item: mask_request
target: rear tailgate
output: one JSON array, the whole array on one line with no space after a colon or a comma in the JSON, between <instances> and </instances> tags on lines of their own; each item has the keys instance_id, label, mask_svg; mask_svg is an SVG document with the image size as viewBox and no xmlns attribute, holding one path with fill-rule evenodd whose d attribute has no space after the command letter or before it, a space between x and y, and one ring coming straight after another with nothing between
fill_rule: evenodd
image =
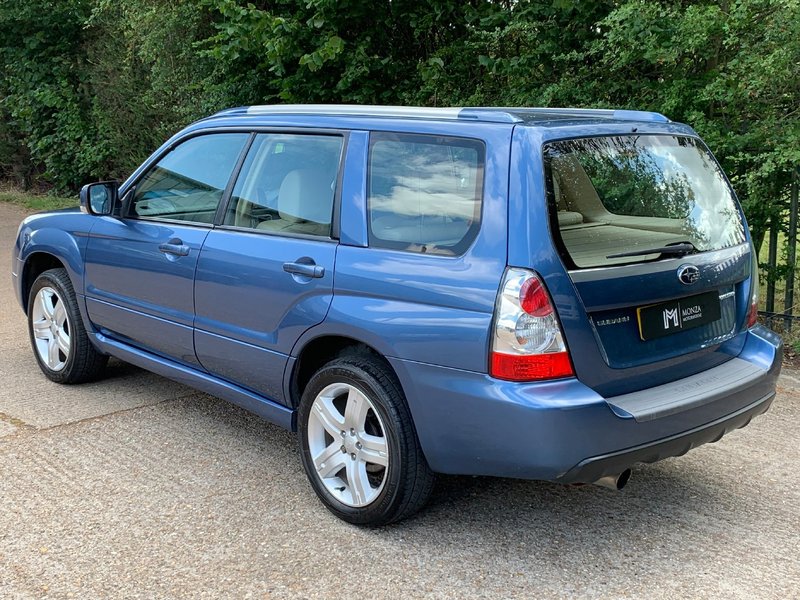
<instances>
[{"instance_id":1,"label":"rear tailgate","mask_svg":"<svg viewBox=\"0 0 800 600\"><path fill-rule=\"evenodd\" d=\"M609 366L618 369L652 363L702 349L722 342L733 336L737 329L737 305L746 304L746 294L741 285L750 275L750 252L747 243L732 248L674 259L614 268L570 271L570 276L597 337L599 346ZM684 284L678 274L692 267L697 268L697 278L692 284Z\"/></svg>"},{"instance_id":2,"label":"rear tailgate","mask_svg":"<svg viewBox=\"0 0 800 600\"><path fill-rule=\"evenodd\" d=\"M723 363L737 354L750 297L751 252L741 212L725 177L703 143L688 135L625 135L581 137L544 145L543 183L547 193L548 228L560 265L549 265L538 258L533 267L543 273L555 301L578 379L606 397L633 392L688 376Z\"/></svg>"}]
</instances>

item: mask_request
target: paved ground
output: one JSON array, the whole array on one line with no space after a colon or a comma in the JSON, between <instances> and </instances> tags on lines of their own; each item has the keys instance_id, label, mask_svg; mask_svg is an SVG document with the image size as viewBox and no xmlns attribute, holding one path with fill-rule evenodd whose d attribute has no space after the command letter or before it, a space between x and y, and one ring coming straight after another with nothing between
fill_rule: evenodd
<instances>
[{"instance_id":1,"label":"paved ground","mask_svg":"<svg viewBox=\"0 0 800 600\"><path fill-rule=\"evenodd\" d=\"M410 597L470 598L625 597L652 598L800 598L800 493L796 473L800 460L800 374L787 372L772 410L745 429L678 459L636 469L630 486L619 494L595 487L567 488L542 483L482 478L442 478L430 506L416 518L382 530L364 531L337 521L322 508L305 481L293 436L226 403L117 362L104 381L75 388L53 385L39 373L29 349L23 316L14 302L6 274L0 276L0 536L0 598L308 597L313 598ZM0 248L9 248L22 212L0 204Z\"/></svg>"}]
</instances>

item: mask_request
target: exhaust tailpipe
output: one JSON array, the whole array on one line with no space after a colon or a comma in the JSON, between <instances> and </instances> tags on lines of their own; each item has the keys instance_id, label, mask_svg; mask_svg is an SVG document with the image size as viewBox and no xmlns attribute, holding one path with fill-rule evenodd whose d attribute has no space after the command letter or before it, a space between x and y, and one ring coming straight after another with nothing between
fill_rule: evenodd
<instances>
[{"instance_id":1,"label":"exhaust tailpipe","mask_svg":"<svg viewBox=\"0 0 800 600\"><path fill-rule=\"evenodd\" d=\"M601 478L593 482L593 485L595 485L618 491L623 489L627 484L631 476L631 469L627 469L616 475L609 475Z\"/></svg>"}]
</instances>

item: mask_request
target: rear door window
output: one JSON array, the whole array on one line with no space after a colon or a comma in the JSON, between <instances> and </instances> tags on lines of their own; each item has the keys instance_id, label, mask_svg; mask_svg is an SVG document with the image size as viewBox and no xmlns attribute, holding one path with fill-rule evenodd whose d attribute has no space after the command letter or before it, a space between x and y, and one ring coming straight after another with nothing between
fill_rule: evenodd
<instances>
[{"instance_id":1,"label":"rear door window","mask_svg":"<svg viewBox=\"0 0 800 600\"><path fill-rule=\"evenodd\" d=\"M238 177L224 220L225 225L251 229L274 234L297 234L330 237L334 200L344 139L341 135L323 135L266 133L257 135Z\"/></svg>"},{"instance_id":2,"label":"rear door window","mask_svg":"<svg viewBox=\"0 0 800 600\"><path fill-rule=\"evenodd\" d=\"M544 150L549 176L549 194L555 227L563 247L574 266L584 268L645 261L679 255L678 248L685 249L687 254L721 249L745 242L744 226L732 192L715 159L699 140L681 136L631 135L587 138L554 142L546 145Z\"/></svg>"},{"instance_id":3,"label":"rear door window","mask_svg":"<svg viewBox=\"0 0 800 600\"><path fill-rule=\"evenodd\" d=\"M483 143L476 140L428 135L377 133L371 135L369 158L369 192L368 197L370 246L433 254L448 255L462 254L476 237L480 225L485 152Z\"/></svg>"}]
</instances>

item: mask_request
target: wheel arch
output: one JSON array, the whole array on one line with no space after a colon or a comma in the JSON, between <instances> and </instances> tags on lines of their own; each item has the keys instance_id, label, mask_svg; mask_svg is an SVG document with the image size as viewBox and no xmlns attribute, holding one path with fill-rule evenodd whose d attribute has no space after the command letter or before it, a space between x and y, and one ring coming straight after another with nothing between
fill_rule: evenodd
<instances>
[{"instance_id":1,"label":"wheel arch","mask_svg":"<svg viewBox=\"0 0 800 600\"><path fill-rule=\"evenodd\" d=\"M64 262L58 256L46 251L38 250L31 253L25 258L23 267L21 273L21 299L24 311L27 315L30 291L36 279L44 272L52 269L65 268L69 272Z\"/></svg>"},{"instance_id":2,"label":"wheel arch","mask_svg":"<svg viewBox=\"0 0 800 600\"><path fill-rule=\"evenodd\" d=\"M64 229L50 226L46 226L39 229L34 229L35 221L28 225L22 233L25 242L20 251L18 258L21 264L20 273L20 298L23 308L27 312L28 294L34 281L41 273L51 268L62 268L66 269L76 294L83 295L83 280L84 270L83 251L88 240L85 235L74 235L65 229L70 224L68 219Z\"/></svg>"},{"instance_id":3,"label":"wheel arch","mask_svg":"<svg viewBox=\"0 0 800 600\"><path fill-rule=\"evenodd\" d=\"M296 343L286 370L284 385L286 396L290 401L292 408L297 408L304 387L318 369L335 358L345 356L356 356L360 354L370 356L381 361L395 378L399 387L403 389L398 375L385 354L374 344L368 343L360 336L329 331L304 336Z\"/></svg>"}]
</instances>

